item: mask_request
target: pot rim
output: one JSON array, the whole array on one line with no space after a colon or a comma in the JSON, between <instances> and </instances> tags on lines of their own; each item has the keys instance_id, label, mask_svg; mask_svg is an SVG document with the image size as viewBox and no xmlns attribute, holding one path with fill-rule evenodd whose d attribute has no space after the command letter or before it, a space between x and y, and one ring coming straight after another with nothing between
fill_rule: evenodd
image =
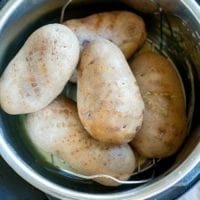
<instances>
[{"instance_id":1,"label":"pot rim","mask_svg":"<svg viewBox=\"0 0 200 200\"><path fill-rule=\"evenodd\" d=\"M0 154L9 165L23 178L28 182L33 185L40 190L55 197L63 199L67 199L71 198L76 199L90 200L93 199L102 200L106 200L117 199L115 200L124 199L129 200L133 199L137 200L149 198L156 195L161 192L168 189L179 181L193 169L200 161L200 144L199 142L190 155L175 169L167 175L161 179L150 184L146 184L145 188L140 187L123 192L118 193L102 194L89 194L68 189L60 186L47 180L47 179L36 172L19 157L18 157L17 153L10 144L6 142L3 135L3 131L0 126ZM3 27L9 17L12 13L24 0L20 0L16 1L14 0L10 0L4 7L0 12L0 30L2 26ZM200 25L200 8L197 3L193 0L181 0L185 7L191 12L194 17Z\"/></svg>"}]
</instances>

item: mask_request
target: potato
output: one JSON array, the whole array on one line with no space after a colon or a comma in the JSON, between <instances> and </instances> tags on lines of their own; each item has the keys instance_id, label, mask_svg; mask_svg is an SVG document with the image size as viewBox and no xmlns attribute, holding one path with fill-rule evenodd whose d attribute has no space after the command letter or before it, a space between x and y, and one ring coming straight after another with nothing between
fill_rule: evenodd
<instances>
[{"instance_id":1,"label":"potato","mask_svg":"<svg viewBox=\"0 0 200 200\"><path fill-rule=\"evenodd\" d=\"M145 26L143 19L137 15L133 13L125 11L112 11L108 12L105 12L97 14L94 14L84 18L67 20L64 24L68 26L77 35L80 44L81 50L90 42L95 40L99 38L104 38L109 40L116 44L122 51L127 59L131 57L136 50L142 46L144 42L146 37L146 33ZM75 72L70 80L76 82L77 76Z\"/></svg>"},{"instance_id":2,"label":"potato","mask_svg":"<svg viewBox=\"0 0 200 200\"><path fill-rule=\"evenodd\" d=\"M156 53L150 52L142 53L133 60L131 64L132 69L137 81L144 100L145 106L144 118L142 127L132 142L133 147L137 151L142 155L149 158L161 158L169 156L176 152L183 142L186 135L186 127L187 123L186 116L186 110L184 94L182 86L179 78L174 68L170 62L164 57Z\"/></svg>"},{"instance_id":3,"label":"potato","mask_svg":"<svg viewBox=\"0 0 200 200\"><path fill-rule=\"evenodd\" d=\"M33 143L47 152L51 153L66 161L69 165L80 173L86 175L106 174L122 180L126 180L130 177L136 166L135 156L132 150L128 144L115 146L102 143L95 140L86 132L79 120L76 104L68 98L60 96L52 103L45 108L37 112L28 115L26 123L27 132ZM96 179L96 181L104 185L113 186L119 185L117 183L104 178Z\"/></svg>"},{"instance_id":4,"label":"potato","mask_svg":"<svg viewBox=\"0 0 200 200\"><path fill-rule=\"evenodd\" d=\"M80 62L78 75L77 101L79 116L84 127L95 139L103 142L117 144L121 144L130 142L140 128L142 123L143 117L144 104L138 87L136 81L124 56L118 47L110 41L103 39L99 39L99 40L92 42L83 50Z\"/></svg>"},{"instance_id":5,"label":"potato","mask_svg":"<svg viewBox=\"0 0 200 200\"><path fill-rule=\"evenodd\" d=\"M0 80L0 103L3 110L10 114L18 114L35 112L45 107L54 99L58 96L71 76L78 62L80 49L78 41L74 33L70 29L63 25L57 24L49 24L38 29L28 38L24 45L13 59L8 65L3 74Z\"/></svg>"}]
</instances>

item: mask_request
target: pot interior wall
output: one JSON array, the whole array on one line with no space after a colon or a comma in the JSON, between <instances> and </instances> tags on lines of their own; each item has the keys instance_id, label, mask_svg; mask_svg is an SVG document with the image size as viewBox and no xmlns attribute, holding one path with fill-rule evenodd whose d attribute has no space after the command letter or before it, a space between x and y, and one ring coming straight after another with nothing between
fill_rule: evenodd
<instances>
[{"instance_id":1,"label":"pot interior wall","mask_svg":"<svg viewBox=\"0 0 200 200\"><path fill-rule=\"evenodd\" d=\"M188 138L177 155L164 159L157 164L154 169L148 171L138 178L145 178L151 176L152 170L155 171L155 177L161 178L169 173L175 168L182 163L200 141L199 134L194 132L199 123L199 104L200 100L198 92L199 88L200 65L199 60L200 53L199 32L196 20L191 19L189 25L183 15L181 19L171 13L159 14L143 14L136 11L130 7L118 1L99 1L73 1L67 9L65 18L76 18L86 16L93 13L110 10L128 10L136 12L144 18L150 39L155 42L159 51L167 53L175 64L182 79L186 95L187 111L189 121L188 130L190 129L188 134ZM7 65L24 43L27 38L34 30L43 25L51 23L59 22L61 7L66 1L62 0L56 1L51 0L46 3L48 1L24 1L23 6L19 11L14 11L0 30L0 72L1 74ZM21 116L12 116L5 113L1 109L1 115L0 124L3 128L4 132L4 136L9 143L12 144L12 147L23 160L31 166L33 170L45 177L61 186L69 188L73 190L90 193L101 194L116 192L126 191L136 187L144 187L156 180L144 185L136 186L132 185L126 186L125 185L115 188L110 187L105 187L93 182L80 182L61 175L52 173L44 169L41 163L38 162L39 158L37 154L33 153L31 145L26 138Z\"/></svg>"}]
</instances>

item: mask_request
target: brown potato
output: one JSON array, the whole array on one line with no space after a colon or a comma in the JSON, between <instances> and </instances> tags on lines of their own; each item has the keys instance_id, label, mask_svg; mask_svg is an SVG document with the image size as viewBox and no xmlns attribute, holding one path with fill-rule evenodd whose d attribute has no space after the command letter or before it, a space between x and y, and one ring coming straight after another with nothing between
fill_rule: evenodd
<instances>
[{"instance_id":1,"label":"brown potato","mask_svg":"<svg viewBox=\"0 0 200 200\"><path fill-rule=\"evenodd\" d=\"M143 19L139 16L131 12L125 11L109 11L111 12L106 12L95 14L89 16L84 18L67 20L64 24L72 30L74 31L78 38L80 43L81 49L83 49L87 43L93 41L99 38L104 38L109 40L116 44L120 48L124 54L126 58L128 58L133 55L134 52L143 45L146 37L146 33L145 26Z\"/></svg>"},{"instance_id":2,"label":"brown potato","mask_svg":"<svg viewBox=\"0 0 200 200\"><path fill-rule=\"evenodd\" d=\"M179 78L174 68L170 62L164 57L156 53L150 52L144 52L135 58L131 64L132 69L137 81L144 100L145 106L144 118L142 127L132 142L133 147L142 155L146 157L153 158L160 158L169 156L175 153L181 145L186 135L186 111L185 100L182 86Z\"/></svg>"},{"instance_id":3,"label":"brown potato","mask_svg":"<svg viewBox=\"0 0 200 200\"><path fill-rule=\"evenodd\" d=\"M14 58L11 61L6 68L0 80L0 102L3 110L10 114L19 114L35 112L45 107L60 94L75 68L79 59L79 52L80 50L78 41L74 33L70 29L63 25L59 24L49 24L38 29L33 33L30 36Z\"/></svg>"},{"instance_id":4,"label":"brown potato","mask_svg":"<svg viewBox=\"0 0 200 200\"><path fill-rule=\"evenodd\" d=\"M117 46L109 41L104 39L100 39L90 43L82 52L78 74L78 78L77 101L79 116L83 125L88 132L96 139L103 142L118 144L128 143L132 140L136 133L140 128L142 123L143 117L144 104L138 87L136 81L124 56Z\"/></svg>"},{"instance_id":5,"label":"brown potato","mask_svg":"<svg viewBox=\"0 0 200 200\"><path fill-rule=\"evenodd\" d=\"M74 169L80 173L86 175L90 175L103 174L110 175L121 180L126 180L130 177L136 166L135 156L132 150L128 144L114 146L102 143L92 138L85 130L80 122L78 115L76 104L66 97L58 97L55 101L42 110L28 115L26 126L28 134L34 144L47 152L57 156L65 161ZM108 179L100 178L95 180L103 185L114 186L120 185Z\"/></svg>"},{"instance_id":6,"label":"brown potato","mask_svg":"<svg viewBox=\"0 0 200 200\"><path fill-rule=\"evenodd\" d=\"M143 19L137 15L131 12L125 11L111 11L109 12L105 12L97 14L94 14L84 18L67 20L64 24L68 26L75 33L79 40L81 50L90 42L100 38L108 39L117 45L122 51L127 59L131 57L136 50L142 46L146 38L146 34L145 25ZM77 76L75 72L70 80L76 82Z\"/></svg>"}]
</instances>

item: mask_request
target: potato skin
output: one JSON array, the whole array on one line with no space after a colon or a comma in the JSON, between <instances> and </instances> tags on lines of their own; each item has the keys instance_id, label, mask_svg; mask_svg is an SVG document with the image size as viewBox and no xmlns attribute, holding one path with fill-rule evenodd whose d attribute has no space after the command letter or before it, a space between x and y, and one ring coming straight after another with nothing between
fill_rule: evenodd
<instances>
[{"instance_id":1,"label":"potato skin","mask_svg":"<svg viewBox=\"0 0 200 200\"><path fill-rule=\"evenodd\" d=\"M73 32L65 26L60 24L49 24L38 29L30 36L14 58L8 65L3 74L0 80L0 102L3 109L10 114L18 114L34 112L41 109L49 104L54 99L58 96L71 76L78 62L80 50L78 40Z\"/></svg>"},{"instance_id":2,"label":"potato skin","mask_svg":"<svg viewBox=\"0 0 200 200\"><path fill-rule=\"evenodd\" d=\"M91 135L91 136L100 141L108 143L119 144L127 143L131 141L142 124L144 105L138 86L129 66L123 54L117 46L109 41L104 39L99 39L99 40L92 42L83 50L79 65L78 78L77 101L79 116L84 127Z\"/></svg>"},{"instance_id":3,"label":"potato skin","mask_svg":"<svg viewBox=\"0 0 200 200\"><path fill-rule=\"evenodd\" d=\"M187 123L186 116L185 100L183 90L179 79L175 70L170 62L164 57L156 53L150 52L142 53L133 60L131 64L132 69L137 81L144 100L145 106L144 118L142 127L132 142L132 145L137 152L146 157L153 158L161 158L169 156L176 152L183 142L186 135L186 127Z\"/></svg>"},{"instance_id":4,"label":"potato skin","mask_svg":"<svg viewBox=\"0 0 200 200\"><path fill-rule=\"evenodd\" d=\"M102 143L95 140L87 133L80 122L78 115L76 104L68 98L60 96L52 103L42 110L28 115L26 123L27 132L33 143L47 152L51 153L66 161L76 170L80 173L85 175L106 174L110 175L122 180L127 180L131 175L135 168L136 164L134 153L128 144L115 146ZM102 178L100 179L96 179L96 181L104 185L113 186L118 186L115 182Z\"/></svg>"},{"instance_id":5,"label":"potato skin","mask_svg":"<svg viewBox=\"0 0 200 200\"><path fill-rule=\"evenodd\" d=\"M146 33L145 26L143 19L139 16L131 12L125 11L112 11L108 12L105 12L94 14L84 18L67 20L64 24L72 30L74 31L78 38L82 49L86 44L99 38L98 37L110 40L114 43L121 49L124 54L126 58L128 58L133 55L134 52L143 45L146 37Z\"/></svg>"},{"instance_id":6,"label":"potato skin","mask_svg":"<svg viewBox=\"0 0 200 200\"><path fill-rule=\"evenodd\" d=\"M81 50L90 42L95 40L101 38L107 39L116 44L122 51L127 59L131 57L136 50L142 46L146 38L146 34L145 25L143 19L139 16L131 12L125 11L111 11L109 12L105 12L94 14L84 18L67 20L64 24L70 28L75 33L79 40ZM75 71L71 79L69 79L73 82L77 82L77 78L76 71Z\"/></svg>"}]
</instances>

